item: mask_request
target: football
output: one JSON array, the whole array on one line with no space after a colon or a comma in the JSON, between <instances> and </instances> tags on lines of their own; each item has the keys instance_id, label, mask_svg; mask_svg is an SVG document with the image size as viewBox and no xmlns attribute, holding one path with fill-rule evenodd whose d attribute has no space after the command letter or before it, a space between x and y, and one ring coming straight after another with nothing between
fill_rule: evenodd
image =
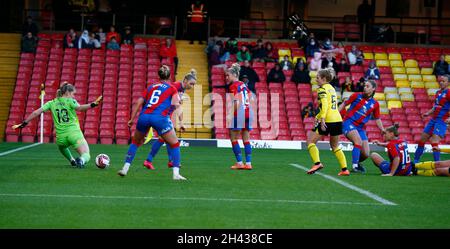
<instances>
[{"instance_id":1,"label":"football","mask_svg":"<svg viewBox=\"0 0 450 249\"><path fill-rule=\"evenodd\" d=\"M98 154L95 161L97 167L101 169L104 169L108 167L110 163L110 159L108 155L104 154Z\"/></svg>"}]
</instances>

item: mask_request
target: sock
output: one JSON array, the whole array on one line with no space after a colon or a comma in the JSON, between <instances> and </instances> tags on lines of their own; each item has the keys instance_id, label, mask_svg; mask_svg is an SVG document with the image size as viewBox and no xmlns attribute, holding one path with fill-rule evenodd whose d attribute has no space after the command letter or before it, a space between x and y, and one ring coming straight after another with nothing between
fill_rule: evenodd
<instances>
[{"instance_id":1,"label":"sock","mask_svg":"<svg viewBox=\"0 0 450 249\"><path fill-rule=\"evenodd\" d=\"M308 151L314 164L320 163L320 158L319 151L316 145L312 143L308 145Z\"/></svg>"},{"instance_id":2,"label":"sock","mask_svg":"<svg viewBox=\"0 0 450 249\"><path fill-rule=\"evenodd\" d=\"M90 158L90 154L88 153L83 153L80 158L83 160L84 164L87 164L89 162Z\"/></svg>"},{"instance_id":3,"label":"sock","mask_svg":"<svg viewBox=\"0 0 450 249\"><path fill-rule=\"evenodd\" d=\"M168 161L170 162L174 161L173 160L171 153L170 146L169 147L166 143L166 148L168 157Z\"/></svg>"},{"instance_id":4,"label":"sock","mask_svg":"<svg viewBox=\"0 0 450 249\"><path fill-rule=\"evenodd\" d=\"M175 167L179 168L181 159L180 147L180 143L178 141L177 143L169 146L167 147L170 147L169 150L173 160L173 167Z\"/></svg>"},{"instance_id":5,"label":"sock","mask_svg":"<svg viewBox=\"0 0 450 249\"><path fill-rule=\"evenodd\" d=\"M236 161L240 164L242 164L242 158L240 146L238 142L237 141L233 141L232 144L232 149L235 155L236 159Z\"/></svg>"},{"instance_id":6,"label":"sock","mask_svg":"<svg viewBox=\"0 0 450 249\"><path fill-rule=\"evenodd\" d=\"M418 163L419 162L422 155L424 151L424 147L425 143L420 142L419 141L418 146L414 155L414 163Z\"/></svg>"},{"instance_id":7,"label":"sock","mask_svg":"<svg viewBox=\"0 0 450 249\"><path fill-rule=\"evenodd\" d=\"M164 144L164 140L160 138L159 139L155 141L152 145L151 151L150 152L147 157L147 161L152 162L153 159L156 155L160 149L160 147Z\"/></svg>"},{"instance_id":8,"label":"sock","mask_svg":"<svg viewBox=\"0 0 450 249\"><path fill-rule=\"evenodd\" d=\"M251 158L252 150L250 142L244 142L245 155L246 159L246 164L251 164Z\"/></svg>"},{"instance_id":9,"label":"sock","mask_svg":"<svg viewBox=\"0 0 450 249\"><path fill-rule=\"evenodd\" d=\"M352 162L353 168L357 167L360 159L361 149L362 149L361 145L357 144L355 144L353 149L352 152Z\"/></svg>"},{"instance_id":10,"label":"sock","mask_svg":"<svg viewBox=\"0 0 450 249\"><path fill-rule=\"evenodd\" d=\"M338 160L340 166L342 171L348 170L347 169L347 164L345 155L342 150L343 149L337 149L333 151L333 152ZM359 156L358 159L359 161Z\"/></svg>"},{"instance_id":11,"label":"sock","mask_svg":"<svg viewBox=\"0 0 450 249\"><path fill-rule=\"evenodd\" d=\"M129 170L130 164L131 163L125 163L122 169L123 169L123 171L127 172Z\"/></svg>"},{"instance_id":12,"label":"sock","mask_svg":"<svg viewBox=\"0 0 450 249\"><path fill-rule=\"evenodd\" d=\"M177 167L173 167L173 175L179 175L179 169L181 168Z\"/></svg>"},{"instance_id":13,"label":"sock","mask_svg":"<svg viewBox=\"0 0 450 249\"><path fill-rule=\"evenodd\" d=\"M127 163L131 164L134 158L138 148L140 145L133 139L132 138L132 142L129 147L125 161Z\"/></svg>"},{"instance_id":14,"label":"sock","mask_svg":"<svg viewBox=\"0 0 450 249\"><path fill-rule=\"evenodd\" d=\"M418 170L417 173L417 175L426 176L435 176L434 170Z\"/></svg>"},{"instance_id":15,"label":"sock","mask_svg":"<svg viewBox=\"0 0 450 249\"><path fill-rule=\"evenodd\" d=\"M438 143L432 143L431 146L432 144L433 151L433 155L434 161L440 161L440 154L439 147Z\"/></svg>"},{"instance_id":16,"label":"sock","mask_svg":"<svg viewBox=\"0 0 450 249\"><path fill-rule=\"evenodd\" d=\"M434 170L435 168L435 162L433 161L426 161L428 162L423 162L417 163L415 164L415 168L423 170Z\"/></svg>"},{"instance_id":17,"label":"sock","mask_svg":"<svg viewBox=\"0 0 450 249\"><path fill-rule=\"evenodd\" d=\"M60 146L58 146L59 151L61 152L66 159L70 161L74 160L74 159L68 147Z\"/></svg>"}]
</instances>

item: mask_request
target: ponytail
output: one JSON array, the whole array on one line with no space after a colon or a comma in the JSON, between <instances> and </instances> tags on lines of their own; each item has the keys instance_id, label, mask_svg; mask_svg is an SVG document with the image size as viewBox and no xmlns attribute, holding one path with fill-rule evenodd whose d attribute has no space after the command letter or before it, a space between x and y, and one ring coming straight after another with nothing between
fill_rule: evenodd
<instances>
[{"instance_id":1,"label":"ponytail","mask_svg":"<svg viewBox=\"0 0 450 249\"><path fill-rule=\"evenodd\" d=\"M227 69L228 72L232 74L237 78L239 78L240 70L241 67L240 67L239 63L236 63L232 64L230 68Z\"/></svg>"},{"instance_id":2,"label":"ponytail","mask_svg":"<svg viewBox=\"0 0 450 249\"><path fill-rule=\"evenodd\" d=\"M399 135L398 128L399 130L399 125L398 123L394 123L394 124L386 129L387 132L391 132L394 133L394 134L397 138Z\"/></svg>"},{"instance_id":3,"label":"ponytail","mask_svg":"<svg viewBox=\"0 0 450 249\"><path fill-rule=\"evenodd\" d=\"M197 71L195 69L191 69L191 71L184 76L184 79L188 81L194 79L192 80L197 80Z\"/></svg>"}]
</instances>

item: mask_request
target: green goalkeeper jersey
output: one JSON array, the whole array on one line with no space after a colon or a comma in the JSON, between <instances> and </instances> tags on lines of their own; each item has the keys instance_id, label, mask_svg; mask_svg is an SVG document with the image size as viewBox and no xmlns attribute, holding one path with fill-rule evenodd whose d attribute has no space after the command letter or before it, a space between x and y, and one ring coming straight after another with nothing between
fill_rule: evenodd
<instances>
[{"instance_id":1,"label":"green goalkeeper jersey","mask_svg":"<svg viewBox=\"0 0 450 249\"><path fill-rule=\"evenodd\" d=\"M53 118L56 134L58 135L69 133L76 131L80 131L79 121L76 112L76 108L80 106L75 99L69 98L59 97L45 103L43 107L42 107L44 112L50 110L51 110Z\"/></svg>"}]
</instances>

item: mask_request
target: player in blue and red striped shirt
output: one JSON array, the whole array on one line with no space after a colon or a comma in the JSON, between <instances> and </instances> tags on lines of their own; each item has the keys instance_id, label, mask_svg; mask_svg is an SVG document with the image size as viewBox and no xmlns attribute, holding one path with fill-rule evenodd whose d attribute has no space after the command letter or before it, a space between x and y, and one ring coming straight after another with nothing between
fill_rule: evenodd
<instances>
[{"instance_id":1,"label":"player in blue and red striped shirt","mask_svg":"<svg viewBox=\"0 0 450 249\"><path fill-rule=\"evenodd\" d=\"M439 143L442 138L444 138L447 129L447 125L450 121L449 115L450 107L450 92L448 88L450 75L442 75L439 81L440 87L435 96L435 100L433 108L421 116L425 117L433 114L432 118L424 129L417 147L414 157L414 163L418 163L424 151L424 146L426 141L430 140L432 146L433 152L434 161L440 161L440 156Z\"/></svg>"},{"instance_id":2,"label":"player in blue and red striped shirt","mask_svg":"<svg viewBox=\"0 0 450 249\"><path fill-rule=\"evenodd\" d=\"M182 82L175 82L171 83L177 90L181 99L186 90L190 90L196 83L197 78L196 75L197 74L195 69L191 69L189 73L185 75ZM146 160L144 162L144 166L149 169L153 170L154 168L152 163L153 159L156 155L161 147L165 142L163 138L161 136L152 144L152 148L148 155ZM183 118L182 108L179 108L179 114L178 112L175 116L173 112L170 113L171 118L174 122L178 122L180 129L183 132L185 129L182 122ZM169 153L169 158L168 167L172 169L173 163ZM180 105L183 103L180 101ZM168 145L166 149L169 149Z\"/></svg>"},{"instance_id":3,"label":"player in blue and red striped shirt","mask_svg":"<svg viewBox=\"0 0 450 249\"><path fill-rule=\"evenodd\" d=\"M252 150L250 142L250 135L249 133L252 129L252 117L253 115L250 103L251 99L251 93L246 84L238 80L239 78L240 67L238 63L234 63L226 72L226 79L229 85L228 90L231 94L232 104L231 106L232 110L228 112L231 116L227 117L230 129L230 139L232 144L232 148L236 158L236 164L230 167L233 169L252 170L251 159ZM239 135L242 135L242 137L246 159L245 165L243 164L240 146L238 142Z\"/></svg>"},{"instance_id":4,"label":"player in blue and red striped shirt","mask_svg":"<svg viewBox=\"0 0 450 249\"><path fill-rule=\"evenodd\" d=\"M347 100L340 105L339 110L343 111L346 106L350 105L350 106L345 115L343 125L343 132L348 139L352 142L354 147L352 153L352 158L353 172L360 172L364 174L365 170L363 166L358 164L368 158L370 153L369 149L368 138L364 129L365 124L371 119L375 119L378 127L384 133L384 128L380 118L380 109L378 101L373 98L377 85L374 80L365 81L364 92L360 93L355 93Z\"/></svg>"},{"instance_id":5,"label":"player in blue and red striped shirt","mask_svg":"<svg viewBox=\"0 0 450 249\"><path fill-rule=\"evenodd\" d=\"M395 124L387 128L384 134L384 138L387 143L383 143L376 141L373 142L376 144L387 148L387 150L390 162L386 161L382 156L375 152L370 155L373 162L380 170L382 172L382 176L408 176L412 174L412 165L408 151L408 147L407 142L402 140L398 138L399 134L398 131L399 125Z\"/></svg>"},{"instance_id":6,"label":"player in blue and red striped shirt","mask_svg":"<svg viewBox=\"0 0 450 249\"><path fill-rule=\"evenodd\" d=\"M179 108L180 104L180 98L177 89L167 82L170 77L170 70L168 66L164 65L158 71L161 83L151 85L144 91L142 96L138 99L133 108L131 118L127 123L131 127L139 109L141 109L139 118L136 126L136 130L133 135L132 142L129 147L123 168L117 173L121 176L125 176L127 173L139 146L143 144L145 136L152 126L170 147L169 151L173 161L173 180L187 180L179 174L180 158L180 148L179 142L170 119L170 114L172 110Z\"/></svg>"}]
</instances>

